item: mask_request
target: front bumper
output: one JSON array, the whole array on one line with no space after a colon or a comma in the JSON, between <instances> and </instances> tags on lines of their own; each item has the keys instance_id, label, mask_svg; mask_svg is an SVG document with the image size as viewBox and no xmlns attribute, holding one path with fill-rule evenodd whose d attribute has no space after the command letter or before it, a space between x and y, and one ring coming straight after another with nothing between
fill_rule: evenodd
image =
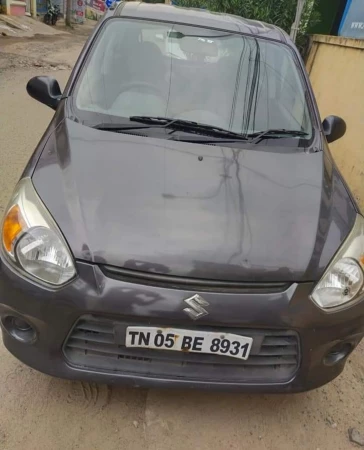
<instances>
[{"instance_id":1,"label":"front bumper","mask_svg":"<svg viewBox=\"0 0 364 450\"><path fill-rule=\"evenodd\" d=\"M362 302L340 312L327 314L321 311L308 299L313 283L293 284L282 291L218 292L199 292L209 302L208 315L194 322L182 311L186 306L182 300L194 295L196 291L131 282L106 276L99 267L86 263L77 262L79 278L60 290L52 290L41 287L24 278L2 261L0 268L0 318L2 325L6 324L6 318L13 316L24 319L34 327L37 336L28 344L15 339L6 326L2 326L4 344L11 353L28 365L42 372L59 377L109 383L123 383L135 386L193 388L255 392L295 392L309 390L320 386L332 380L342 372L347 358L329 365L324 362L325 357L331 349L341 343L347 343L352 350L360 341L364 333L364 306ZM86 317L106 323L120 323L160 325L188 328L243 330L243 334L264 334L297 336L297 366L288 379L265 376L261 369L258 375L245 376L245 366L240 379L238 368L234 367L234 377L227 364L221 372L215 370L220 361L212 361L213 377L199 369L199 360L183 361L164 358L163 363L153 362L153 371L142 356L136 359L134 354L124 362L118 360L118 365L104 365L101 359L94 359L100 363L89 364L87 358L81 363L67 351L67 342L75 326Z\"/></svg>"}]
</instances>

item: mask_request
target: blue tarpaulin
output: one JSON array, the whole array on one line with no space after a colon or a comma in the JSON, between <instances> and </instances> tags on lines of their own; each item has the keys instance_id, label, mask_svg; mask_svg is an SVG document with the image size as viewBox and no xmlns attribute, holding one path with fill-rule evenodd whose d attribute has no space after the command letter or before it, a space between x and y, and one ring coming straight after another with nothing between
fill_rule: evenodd
<instances>
[{"instance_id":1,"label":"blue tarpaulin","mask_svg":"<svg viewBox=\"0 0 364 450\"><path fill-rule=\"evenodd\" d=\"M364 39L364 0L348 0L340 26L338 35L341 36L359 39Z\"/></svg>"}]
</instances>

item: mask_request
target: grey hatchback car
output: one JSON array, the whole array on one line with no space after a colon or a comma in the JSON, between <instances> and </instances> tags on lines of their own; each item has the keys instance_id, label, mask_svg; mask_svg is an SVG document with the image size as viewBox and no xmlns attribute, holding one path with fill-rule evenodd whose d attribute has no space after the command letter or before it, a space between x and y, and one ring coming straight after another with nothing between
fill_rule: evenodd
<instances>
[{"instance_id":1,"label":"grey hatchback car","mask_svg":"<svg viewBox=\"0 0 364 450\"><path fill-rule=\"evenodd\" d=\"M293 392L313 389L341 374L348 356L364 337L364 220L332 158L327 145L345 134L345 121L333 115L320 122L317 106L300 56L287 35L276 27L242 18L162 5L127 2L108 12L84 47L63 94L56 80L46 77L34 77L27 85L28 94L54 109L55 114L16 187L3 218L1 244L0 287L0 317L4 344L11 353L30 366L53 376L109 383L125 383L135 386L161 386L261 392Z\"/></svg>"}]
</instances>

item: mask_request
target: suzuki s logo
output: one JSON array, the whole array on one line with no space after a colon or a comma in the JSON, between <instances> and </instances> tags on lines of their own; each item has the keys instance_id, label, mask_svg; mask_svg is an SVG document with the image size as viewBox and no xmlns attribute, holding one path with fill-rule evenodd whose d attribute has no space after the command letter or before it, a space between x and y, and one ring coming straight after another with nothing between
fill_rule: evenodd
<instances>
[{"instance_id":1,"label":"suzuki s logo","mask_svg":"<svg viewBox=\"0 0 364 450\"><path fill-rule=\"evenodd\" d=\"M203 299L200 295L197 294L183 301L190 307L183 309L183 311L191 317L194 321L204 316L208 315L208 311L203 307L209 306L209 303Z\"/></svg>"}]
</instances>

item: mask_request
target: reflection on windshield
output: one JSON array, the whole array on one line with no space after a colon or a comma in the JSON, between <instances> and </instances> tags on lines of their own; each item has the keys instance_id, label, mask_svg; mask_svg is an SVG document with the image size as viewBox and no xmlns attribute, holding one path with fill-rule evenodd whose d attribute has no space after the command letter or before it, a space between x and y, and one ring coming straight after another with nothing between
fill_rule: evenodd
<instances>
[{"instance_id":1,"label":"reflection on windshield","mask_svg":"<svg viewBox=\"0 0 364 450\"><path fill-rule=\"evenodd\" d=\"M105 115L105 122L112 123L118 119L133 116L145 116L164 117L193 121L218 127L242 134L247 134L273 129L295 130L304 132L310 137L312 128L302 82L290 50L280 43L229 33L223 33L203 28L133 20L111 19L105 26L81 75L76 90L76 108L79 115L94 113Z\"/></svg>"}]
</instances>

